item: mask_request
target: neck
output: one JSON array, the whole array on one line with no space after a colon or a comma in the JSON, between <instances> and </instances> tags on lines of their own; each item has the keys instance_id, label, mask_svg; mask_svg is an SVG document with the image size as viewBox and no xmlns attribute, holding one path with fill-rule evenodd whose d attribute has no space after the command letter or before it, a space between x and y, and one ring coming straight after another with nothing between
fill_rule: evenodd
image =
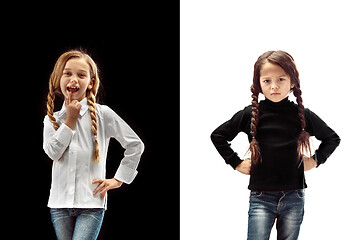
<instances>
[{"instance_id":1,"label":"neck","mask_svg":"<svg viewBox=\"0 0 360 240\"><path fill-rule=\"evenodd\" d=\"M277 105L281 105L285 104L289 102L288 97L285 97L285 98L278 102L274 102L267 98L265 98L265 102L272 105L276 106Z\"/></svg>"}]
</instances>

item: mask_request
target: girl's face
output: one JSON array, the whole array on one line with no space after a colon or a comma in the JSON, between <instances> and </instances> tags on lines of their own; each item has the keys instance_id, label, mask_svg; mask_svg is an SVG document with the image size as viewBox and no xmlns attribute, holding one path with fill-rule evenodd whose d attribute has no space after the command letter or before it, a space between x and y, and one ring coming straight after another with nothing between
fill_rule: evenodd
<instances>
[{"instance_id":1,"label":"girl's face","mask_svg":"<svg viewBox=\"0 0 360 240\"><path fill-rule=\"evenodd\" d=\"M85 98L87 89L91 89L93 85L93 82L90 75L90 67L86 61L82 58L72 58L66 62L60 81L60 85L61 91L64 97L68 97L69 93L73 93L71 99L80 101Z\"/></svg>"},{"instance_id":2,"label":"girl's face","mask_svg":"<svg viewBox=\"0 0 360 240\"><path fill-rule=\"evenodd\" d=\"M260 72L260 84L262 92L266 98L274 102L279 102L285 98L290 94L291 90L294 86L291 82L290 76L278 65L266 61L262 66Z\"/></svg>"}]
</instances>

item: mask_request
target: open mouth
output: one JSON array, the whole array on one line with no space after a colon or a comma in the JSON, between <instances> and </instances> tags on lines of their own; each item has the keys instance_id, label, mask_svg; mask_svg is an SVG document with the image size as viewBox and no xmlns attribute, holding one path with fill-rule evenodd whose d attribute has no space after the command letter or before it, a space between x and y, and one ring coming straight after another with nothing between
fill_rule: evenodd
<instances>
[{"instance_id":1,"label":"open mouth","mask_svg":"<svg viewBox=\"0 0 360 240\"><path fill-rule=\"evenodd\" d=\"M74 93L78 91L79 89L79 87L73 86L68 86L67 89L67 91Z\"/></svg>"}]
</instances>

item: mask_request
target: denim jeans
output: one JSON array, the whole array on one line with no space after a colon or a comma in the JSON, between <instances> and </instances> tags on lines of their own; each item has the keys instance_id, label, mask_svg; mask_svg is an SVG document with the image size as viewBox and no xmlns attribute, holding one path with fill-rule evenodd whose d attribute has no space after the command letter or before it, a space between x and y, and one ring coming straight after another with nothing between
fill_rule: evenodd
<instances>
[{"instance_id":1,"label":"denim jeans","mask_svg":"<svg viewBox=\"0 0 360 240\"><path fill-rule=\"evenodd\" d=\"M303 220L304 212L305 192L303 188L298 190L271 192L263 192L251 191L250 196L250 202L248 224L248 240L264 240L269 239L272 228L276 219L277 239L280 240L294 240L298 239L301 224Z\"/></svg>"},{"instance_id":2,"label":"denim jeans","mask_svg":"<svg viewBox=\"0 0 360 240\"><path fill-rule=\"evenodd\" d=\"M104 209L100 208L80 209L82 208L50 208L51 220L53 224L57 238L59 240L81 240L79 239L89 240L96 239L100 231L104 215Z\"/></svg>"}]
</instances>

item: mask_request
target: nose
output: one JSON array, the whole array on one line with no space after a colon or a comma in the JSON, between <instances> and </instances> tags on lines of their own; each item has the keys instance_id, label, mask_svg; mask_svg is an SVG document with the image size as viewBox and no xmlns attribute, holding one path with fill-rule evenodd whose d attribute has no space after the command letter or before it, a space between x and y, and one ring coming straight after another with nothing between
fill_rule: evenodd
<instances>
[{"instance_id":1,"label":"nose","mask_svg":"<svg viewBox=\"0 0 360 240\"><path fill-rule=\"evenodd\" d=\"M271 89L274 90L278 90L279 88L278 84L274 83L271 85Z\"/></svg>"},{"instance_id":2,"label":"nose","mask_svg":"<svg viewBox=\"0 0 360 240\"><path fill-rule=\"evenodd\" d=\"M72 82L78 83L79 82L76 77L74 79L73 77L70 81L70 83L74 83Z\"/></svg>"}]
</instances>

